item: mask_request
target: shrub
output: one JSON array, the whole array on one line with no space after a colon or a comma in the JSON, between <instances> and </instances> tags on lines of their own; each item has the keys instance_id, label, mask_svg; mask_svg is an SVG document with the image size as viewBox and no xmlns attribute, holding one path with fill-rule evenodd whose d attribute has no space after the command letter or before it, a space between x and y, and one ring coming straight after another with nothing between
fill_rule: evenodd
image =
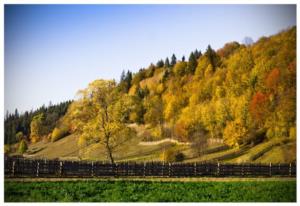
<instances>
[{"instance_id":1,"label":"shrub","mask_svg":"<svg viewBox=\"0 0 300 206\"><path fill-rule=\"evenodd\" d=\"M56 128L54 129L51 136L51 141L54 142L64 137L68 134L68 128L66 126L62 126L64 127Z\"/></svg>"},{"instance_id":2,"label":"shrub","mask_svg":"<svg viewBox=\"0 0 300 206\"><path fill-rule=\"evenodd\" d=\"M180 162L184 160L185 157L183 153L182 152L178 152L175 154L175 158L176 162Z\"/></svg>"},{"instance_id":3,"label":"shrub","mask_svg":"<svg viewBox=\"0 0 300 206\"><path fill-rule=\"evenodd\" d=\"M6 154L10 152L11 150L11 148L9 144L5 144L7 145L4 145L4 153Z\"/></svg>"},{"instance_id":4,"label":"shrub","mask_svg":"<svg viewBox=\"0 0 300 206\"><path fill-rule=\"evenodd\" d=\"M161 154L161 160L165 162L178 162L183 161L185 157L183 153L175 150L171 148L172 149L169 149L165 151Z\"/></svg>"},{"instance_id":5,"label":"shrub","mask_svg":"<svg viewBox=\"0 0 300 206\"><path fill-rule=\"evenodd\" d=\"M151 136L155 139L157 140L158 139L162 138L162 132L160 127L158 126L154 127L151 131Z\"/></svg>"},{"instance_id":6,"label":"shrub","mask_svg":"<svg viewBox=\"0 0 300 206\"><path fill-rule=\"evenodd\" d=\"M27 143L23 140L21 140L21 141L18 148L18 152L22 154L25 153L28 147L27 148Z\"/></svg>"},{"instance_id":7,"label":"shrub","mask_svg":"<svg viewBox=\"0 0 300 206\"><path fill-rule=\"evenodd\" d=\"M16 134L16 139L17 141L21 141L23 137L24 136L22 132L21 131Z\"/></svg>"},{"instance_id":8,"label":"shrub","mask_svg":"<svg viewBox=\"0 0 300 206\"><path fill-rule=\"evenodd\" d=\"M289 137L292 139L296 139L296 133L297 135L296 131L296 127L291 127L289 131Z\"/></svg>"}]
</instances>

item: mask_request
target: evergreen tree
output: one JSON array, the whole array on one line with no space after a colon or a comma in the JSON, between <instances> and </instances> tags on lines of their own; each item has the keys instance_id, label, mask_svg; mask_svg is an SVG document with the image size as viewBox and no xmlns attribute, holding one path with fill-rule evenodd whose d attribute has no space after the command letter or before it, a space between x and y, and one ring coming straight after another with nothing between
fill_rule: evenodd
<instances>
[{"instance_id":1,"label":"evergreen tree","mask_svg":"<svg viewBox=\"0 0 300 206\"><path fill-rule=\"evenodd\" d=\"M185 60L185 56L182 57L182 62L186 61Z\"/></svg>"},{"instance_id":2,"label":"evergreen tree","mask_svg":"<svg viewBox=\"0 0 300 206\"><path fill-rule=\"evenodd\" d=\"M160 68L163 67L164 67L164 63L163 60L159 60L156 65L156 67Z\"/></svg>"},{"instance_id":3,"label":"evergreen tree","mask_svg":"<svg viewBox=\"0 0 300 206\"><path fill-rule=\"evenodd\" d=\"M125 75L125 71L122 72L120 80L119 87L120 91L125 92L123 93L128 93L129 89L131 88L132 76L132 72L128 70L126 74Z\"/></svg>"},{"instance_id":4,"label":"evergreen tree","mask_svg":"<svg viewBox=\"0 0 300 206\"><path fill-rule=\"evenodd\" d=\"M188 73L194 74L196 68L198 63L197 60L196 56L192 51L189 57L189 60L187 70L188 68Z\"/></svg>"},{"instance_id":5,"label":"evergreen tree","mask_svg":"<svg viewBox=\"0 0 300 206\"><path fill-rule=\"evenodd\" d=\"M170 63L168 58L167 57L164 64L165 68L169 68L170 67Z\"/></svg>"},{"instance_id":6,"label":"evergreen tree","mask_svg":"<svg viewBox=\"0 0 300 206\"><path fill-rule=\"evenodd\" d=\"M202 55L201 51L199 51L196 49L194 53L196 59L199 59Z\"/></svg>"},{"instance_id":7,"label":"evergreen tree","mask_svg":"<svg viewBox=\"0 0 300 206\"><path fill-rule=\"evenodd\" d=\"M131 86L132 76L132 72L128 70L126 74L125 80L126 84L126 92L128 92Z\"/></svg>"},{"instance_id":8,"label":"evergreen tree","mask_svg":"<svg viewBox=\"0 0 300 206\"><path fill-rule=\"evenodd\" d=\"M15 117L18 118L19 118L19 114L17 109L15 109Z\"/></svg>"},{"instance_id":9,"label":"evergreen tree","mask_svg":"<svg viewBox=\"0 0 300 206\"><path fill-rule=\"evenodd\" d=\"M208 59L210 63L212 66L213 70L215 70L215 69L218 65L218 57L216 53L211 47L209 44L205 53L205 55Z\"/></svg>"},{"instance_id":10,"label":"evergreen tree","mask_svg":"<svg viewBox=\"0 0 300 206\"><path fill-rule=\"evenodd\" d=\"M125 71L123 70L121 74L120 81L121 82L125 80Z\"/></svg>"},{"instance_id":11,"label":"evergreen tree","mask_svg":"<svg viewBox=\"0 0 300 206\"><path fill-rule=\"evenodd\" d=\"M175 54L173 54L171 58L171 65L172 67L176 64L177 60Z\"/></svg>"}]
</instances>

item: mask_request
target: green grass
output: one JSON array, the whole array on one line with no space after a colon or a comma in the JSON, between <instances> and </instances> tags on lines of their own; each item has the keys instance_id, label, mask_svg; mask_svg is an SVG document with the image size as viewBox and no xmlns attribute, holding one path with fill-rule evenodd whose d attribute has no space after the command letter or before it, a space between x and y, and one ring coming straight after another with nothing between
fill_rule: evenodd
<instances>
[{"instance_id":1,"label":"green grass","mask_svg":"<svg viewBox=\"0 0 300 206\"><path fill-rule=\"evenodd\" d=\"M4 186L5 190L5 202L51 202L55 201L60 202L149 202L296 202L296 181L270 181L264 182L258 181L206 182L162 182L140 181L78 181L56 182L19 182L7 181Z\"/></svg>"}]
</instances>

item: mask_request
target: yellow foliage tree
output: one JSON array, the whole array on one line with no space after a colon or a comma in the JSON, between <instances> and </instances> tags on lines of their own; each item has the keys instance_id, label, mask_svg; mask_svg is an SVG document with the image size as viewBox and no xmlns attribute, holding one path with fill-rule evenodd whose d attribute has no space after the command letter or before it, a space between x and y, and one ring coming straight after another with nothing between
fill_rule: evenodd
<instances>
[{"instance_id":1,"label":"yellow foliage tree","mask_svg":"<svg viewBox=\"0 0 300 206\"><path fill-rule=\"evenodd\" d=\"M246 127L243 124L241 119L236 119L236 120L228 122L227 123L226 127L224 130L223 139L224 137L224 142L229 146L240 146L240 145L242 142L243 138L245 138L248 133L248 131Z\"/></svg>"},{"instance_id":2,"label":"yellow foliage tree","mask_svg":"<svg viewBox=\"0 0 300 206\"><path fill-rule=\"evenodd\" d=\"M79 143L80 145L93 142L98 142L104 145L108 159L112 163L114 163L113 151L119 146L126 142L134 135L132 129L127 126L124 122L127 114L131 107L131 98L127 95L121 95L117 90L115 81L95 80L97 81L92 82L87 89L80 91L81 97L80 101L83 106L92 109L90 110L75 110L76 115L73 117L82 127L82 129L78 130L80 134Z\"/></svg>"},{"instance_id":3,"label":"yellow foliage tree","mask_svg":"<svg viewBox=\"0 0 300 206\"><path fill-rule=\"evenodd\" d=\"M38 141L44 133L44 128L43 124L44 116L43 114L39 114L35 116L34 116L31 122L30 127L31 131L30 138L31 142L34 143Z\"/></svg>"}]
</instances>

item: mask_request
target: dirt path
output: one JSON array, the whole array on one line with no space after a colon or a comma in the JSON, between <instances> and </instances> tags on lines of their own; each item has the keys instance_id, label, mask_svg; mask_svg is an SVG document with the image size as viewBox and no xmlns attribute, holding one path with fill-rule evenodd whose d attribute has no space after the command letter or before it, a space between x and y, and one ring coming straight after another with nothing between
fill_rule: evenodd
<instances>
[{"instance_id":1,"label":"dirt path","mask_svg":"<svg viewBox=\"0 0 300 206\"><path fill-rule=\"evenodd\" d=\"M165 138L167 139L163 139L158 141L147 141L149 142L143 141L139 142L139 145L145 146L156 145L168 142L170 143L174 143L178 145L190 145L190 143L180 142L177 140L176 140L169 138Z\"/></svg>"}]
</instances>

